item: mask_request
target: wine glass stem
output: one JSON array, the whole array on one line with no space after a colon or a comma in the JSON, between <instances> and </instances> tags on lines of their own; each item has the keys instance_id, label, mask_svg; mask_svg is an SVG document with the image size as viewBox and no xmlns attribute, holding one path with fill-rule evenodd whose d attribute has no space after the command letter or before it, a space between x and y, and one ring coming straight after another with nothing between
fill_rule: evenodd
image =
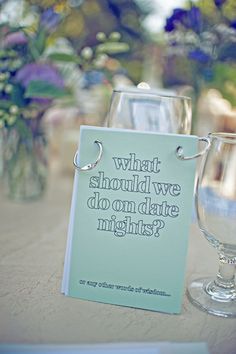
<instances>
[{"instance_id":1,"label":"wine glass stem","mask_svg":"<svg viewBox=\"0 0 236 354\"><path fill-rule=\"evenodd\" d=\"M219 270L215 280L208 282L205 283L204 288L205 292L212 298L210 299L223 302L228 302L235 301L236 299L236 288L234 279L235 273L235 264L231 264L226 262L221 261L222 257L220 255L220 259Z\"/></svg>"},{"instance_id":2,"label":"wine glass stem","mask_svg":"<svg viewBox=\"0 0 236 354\"><path fill-rule=\"evenodd\" d=\"M216 277L215 282L216 285L225 289L232 289L235 287L235 283L234 279L235 275L235 264L222 263L220 260L218 273Z\"/></svg>"}]
</instances>

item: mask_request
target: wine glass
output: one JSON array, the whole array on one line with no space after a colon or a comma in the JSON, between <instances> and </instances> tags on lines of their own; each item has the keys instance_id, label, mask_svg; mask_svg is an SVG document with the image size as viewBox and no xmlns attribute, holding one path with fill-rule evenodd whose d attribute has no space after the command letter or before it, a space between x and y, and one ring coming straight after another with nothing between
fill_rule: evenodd
<instances>
[{"instance_id":1,"label":"wine glass","mask_svg":"<svg viewBox=\"0 0 236 354\"><path fill-rule=\"evenodd\" d=\"M118 89L113 90L107 124L108 127L127 129L156 132L169 133L189 134L191 130L191 120L192 116L191 103L191 98L184 96L177 96L166 91L162 91L147 89L134 88Z\"/></svg>"},{"instance_id":2,"label":"wine glass","mask_svg":"<svg viewBox=\"0 0 236 354\"><path fill-rule=\"evenodd\" d=\"M203 278L195 280L189 285L187 293L190 301L201 309L212 314L224 317L236 317L236 298L235 275L236 253L236 134L226 133L209 133L210 147L202 163L197 184L195 199L197 217L199 226L204 235L211 245L216 248L219 258L219 271L215 278Z\"/></svg>"}]
</instances>

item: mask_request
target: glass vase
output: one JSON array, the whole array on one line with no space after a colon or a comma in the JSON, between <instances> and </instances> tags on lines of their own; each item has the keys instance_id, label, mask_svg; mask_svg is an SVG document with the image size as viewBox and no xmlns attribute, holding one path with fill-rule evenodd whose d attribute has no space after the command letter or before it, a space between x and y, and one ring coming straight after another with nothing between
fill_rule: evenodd
<instances>
[{"instance_id":1,"label":"glass vase","mask_svg":"<svg viewBox=\"0 0 236 354\"><path fill-rule=\"evenodd\" d=\"M4 134L4 186L6 193L10 199L21 201L24 201L37 199L43 195L46 189L48 170L48 154L47 141L44 129L41 124L35 123L25 124L27 123L21 122L21 124L5 129Z\"/></svg>"}]
</instances>

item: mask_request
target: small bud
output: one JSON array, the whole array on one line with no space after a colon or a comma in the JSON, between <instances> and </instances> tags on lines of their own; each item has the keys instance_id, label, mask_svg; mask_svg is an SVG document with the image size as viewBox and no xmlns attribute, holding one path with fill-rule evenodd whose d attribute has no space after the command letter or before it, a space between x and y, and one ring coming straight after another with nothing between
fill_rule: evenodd
<instances>
[{"instance_id":1,"label":"small bud","mask_svg":"<svg viewBox=\"0 0 236 354\"><path fill-rule=\"evenodd\" d=\"M19 109L16 105L12 105L10 108L10 113L14 115L16 115L19 111Z\"/></svg>"},{"instance_id":2,"label":"small bud","mask_svg":"<svg viewBox=\"0 0 236 354\"><path fill-rule=\"evenodd\" d=\"M106 40L106 36L104 32L98 32L96 36L96 38L97 40L102 42Z\"/></svg>"},{"instance_id":3,"label":"small bud","mask_svg":"<svg viewBox=\"0 0 236 354\"><path fill-rule=\"evenodd\" d=\"M83 48L81 52L81 56L85 59L91 59L93 55L93 52L91 48L90 47L87 47Z\"/></svg>"},{"instance_id":4,"label":"small bud","mask_svg":"<svg viewBox=\"0 0 236 354\"><path fill-rule=\"evenodd\" d=\"M118 32L112 32L109 37L109 39L115 41L119 41L121 38L121 34Z\"/></svg>"},{"instance_id":5,"label":"small bud","mask_svg":"<svg viewBox=\"0 0 236 354\"><path fill-rule=\"evenodd\" d=\"M16 120L16 116L8 116L8 117L7 121L8 125L13 125L14 124Z\"/></svg>"},{"instance_id":6,"label":"small bud","mask_svg":"<svg viewBox=\"0 0 236 354\"><path fill-rule=\"evenodd\" d=\"M5 92L9 94L10 93L12 92L13 88L14 87L10 84L7 84L4 89Z\"/></svg>"}]
</instances>

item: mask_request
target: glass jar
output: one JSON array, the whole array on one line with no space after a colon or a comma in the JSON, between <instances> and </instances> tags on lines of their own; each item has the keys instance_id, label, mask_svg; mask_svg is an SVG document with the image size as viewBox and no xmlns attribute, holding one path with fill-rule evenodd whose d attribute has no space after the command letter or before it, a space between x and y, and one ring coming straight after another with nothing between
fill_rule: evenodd
<instances>
[{"instance_id":1,"label":"glass jar","mask_svg":"<svg viewBox=\"0 0 236 354\"><path fill-rule=\"evenodd\" d=\"M48 170L48 149L46 136L42 124L38 122L32 122L26 123L22 120L15 125L4 130L3 143L4 173L4 186L6 193L9 197L11 199L22 201L37 199L43 195L46 189Z\"/></svg>"}]
</instances>

